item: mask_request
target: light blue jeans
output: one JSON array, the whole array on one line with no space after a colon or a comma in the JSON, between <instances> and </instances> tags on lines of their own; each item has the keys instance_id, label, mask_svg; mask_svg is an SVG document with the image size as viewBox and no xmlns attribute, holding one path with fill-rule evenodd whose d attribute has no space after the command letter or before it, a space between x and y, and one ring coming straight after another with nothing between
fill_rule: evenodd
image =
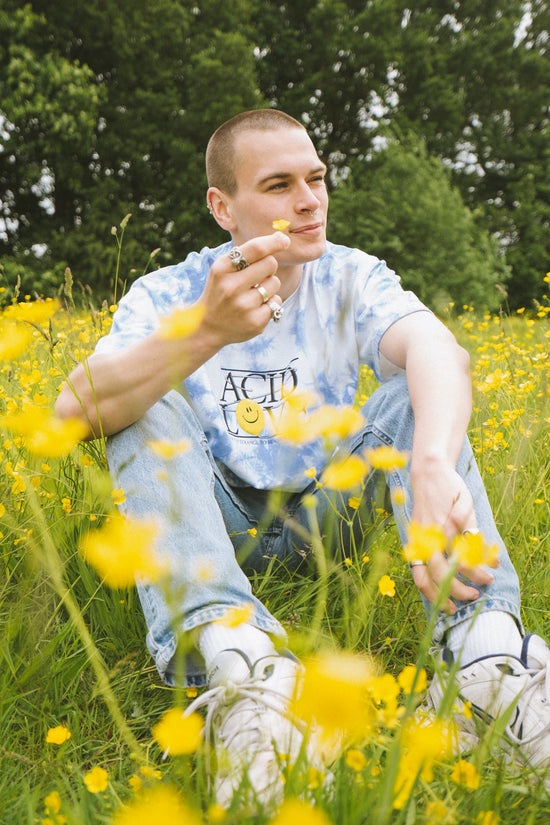
<instances>
[{"instance_id":1,"label":"light blue jeans","mask_svg":"<svg viewBox=\"0 0 550 825\"><path fill-rule=\"evenodd\" d=\"M109 439L106 449L114 485L124 488L126 501L122 508L125 514L156 519L161 525L157 548L170 559L171 570L169 590L151 585L137 585L148 629L147 643L160 675L167 684L175 684L174 660L178 639L185 632L222 617L231 606L252 604L251 624L282 639L286 634L279 623L253 594L245 570L262 571L273 557L293 569L309 551L308 544L295 530L296 523L308 526L308 513L302 502L305 492L316 496L318 524L322 525L330 508L325 493L316 489L314 481L303 492L288 495L274 518L265 515L268 493L247 486L214 460L197 418L182 395L172 390L137 422ZM467 619L478 610L498 609L512 614L521 628L518 578L497 529L469 443L466 439L457 466L472 495L480 530L487 541L501 546L500 565L494 572L494 584L481 588L481 597L474 602L457 603L457 614L450 618L440 613L433 637L437 643L451 625ZM401 452L411 450L414 423L405 377L390 380L375 391L362 409L367 425L344 446L346 454L390 444ZM407 505L394 508L400 539L404 543L413 500L407 468L387 474L388 491L405 489ZM186 439L191 447L168 461L157 456L146 443L158 439L176 442ZM196 650L185 657L185 684L199 686L204 684L204 663ZM374 477L365 492L364 502L375 496L380 486ZM258 529L256 540L252 540L248 530Z\"/></svg>"}]
</instances>

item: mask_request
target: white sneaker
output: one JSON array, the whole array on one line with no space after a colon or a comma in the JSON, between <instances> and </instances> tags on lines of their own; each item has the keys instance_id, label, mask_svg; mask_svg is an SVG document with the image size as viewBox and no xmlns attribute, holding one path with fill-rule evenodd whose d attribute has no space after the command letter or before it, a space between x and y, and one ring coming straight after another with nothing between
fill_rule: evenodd
<instances>
[{"instance_id":1,"label":"white sneaker","mask_svg":"<svg viewBox=\"0 0 550 825\"><path fill-rule=\"evenodd\" d=\"M300 756L304 745L304 728L289 709L303 668L290 653L265 656L252 664L241 650L228 650L218 654L208 675L209 689L186 709L188 714L206 704L205 741L214 752L215 764L215 793L218 803L228 809L235 794L239 791L239 805L259 805L264 809L273 808L282 801L284 788L283 772L285 765L294 764Z\"/></svg>"},{"instance_id":2,"label":"white sneaker","mask_svg":"<svg viewBox=\"0 0 550 825\"><path fill-rule=\"evenodd\" d=\"M550 765L550 650L544 640L532 633L524 638L521 659L511 655L494 655L481 658L456 671L455 676L458 688L458 696L455 703L462 712L466 703L474 717L469 721L463 713L456 719L457 725L471 735L479 731L479 719L491 724L501 716L507 717L503 738L521 757L523 761L535 768L547 769ZM427 694L436 711L448 700L449 676L448 670L436 673ZM453 658L451 652L446 648L442 653L443 662L452 666Z\"/></svg>"}]
</instances>

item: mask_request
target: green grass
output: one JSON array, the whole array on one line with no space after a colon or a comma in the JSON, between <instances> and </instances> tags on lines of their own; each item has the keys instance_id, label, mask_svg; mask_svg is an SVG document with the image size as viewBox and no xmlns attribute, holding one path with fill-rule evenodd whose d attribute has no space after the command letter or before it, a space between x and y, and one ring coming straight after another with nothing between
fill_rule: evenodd
<instances>
[{"instance_id":1,"label":"green grass","mask_svg":"<svg viewBox=\"0 0 550 825\"><path fill-rule=\"evenodd\" d=\"M148 781L175 784L192 807L202 812L205 822L216 821L208 791L204 755L164 760L150 731L165 710L181 700L181 694L162 686L145 647L145 627L136 592L108 590L76 552L80 536L112 508L111 488L100 446L77 447L68 458L47 461L47 470L8 432L0 435L0 498L6 509L0 520L0 822L4 825L32 825L46 818L44 797L56 790L62 799L61 814L69 825L107 823L121 804L135 797L128 780L144 765L160 770L162 778ZM522 582L524 622L530 631L550 636L549 579L550 490L547 322L541 317L530 326L525 318L487 319L468 312L450 322L458 337L471 352L476 393L471 433L498 523ZM301 656L325 648L371 653L384 671L394 675L421 656L429 644L427 622L404 561L394 525L381 522L366 549L369 561L351 548L342 548L342 559L324 559L325 569L307 575L276 570L253 580L254 590L288 629L291 648ZM392 808L392 777L400 758L400 726L361 744L366 766L358 772L346 764L345 753L334 765L335 780L330 794L321 787L310 792L334 825L437 822L494 825L490 813L509 824L550 822L550 798L541 779L526 769L506 768L500 750L485 739L469 758L479 772L482 781L474 791L450 779L456 757L436 764L432 780L419 779L403 809ZM62 314L45 336L37 333L30 353L0 371L0 414L40 389L51 401L71 364L89 350L103 325L96 316ZM109 772L109 787L101 793L89 793L84 783L84 775L97 764ZM45 744L48 729L64 723L73 735L62 745ZM269 822L269 815L232 813L225 817L227 823ZM387 572L397 584L394 598L380 596L376 583ZM20 462L19 472L27 481L27 491L12 496L13 469ZM497 370L508 371L509 377L494 387L485 379ZM299 777L289 778L288 794L304 789ZM365 375L362 392L369 393L373 380ZM41 477L35 490L29 479ZM69 513L63 507L63 498L70 502ZM444 804L438 815L433 804Z\"/></svg>"}]
</instances>

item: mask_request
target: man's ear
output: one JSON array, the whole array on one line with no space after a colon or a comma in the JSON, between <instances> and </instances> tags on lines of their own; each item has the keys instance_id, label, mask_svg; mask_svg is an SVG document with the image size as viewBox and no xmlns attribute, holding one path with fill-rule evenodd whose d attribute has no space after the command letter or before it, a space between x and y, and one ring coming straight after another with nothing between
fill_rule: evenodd
<instances>
[{"instance_id":1,"label":"man's ear","mask_svg":"<svg viewBox=\"0 0 550 825\"><path fill-rule=\"evenodd\" d=\"M216 187L210 187L207 191L207 205L210 212L220 227L229 232L231 232L237 227L232 214L230 200L224 192Z\"/></svg>"}]
</instances>

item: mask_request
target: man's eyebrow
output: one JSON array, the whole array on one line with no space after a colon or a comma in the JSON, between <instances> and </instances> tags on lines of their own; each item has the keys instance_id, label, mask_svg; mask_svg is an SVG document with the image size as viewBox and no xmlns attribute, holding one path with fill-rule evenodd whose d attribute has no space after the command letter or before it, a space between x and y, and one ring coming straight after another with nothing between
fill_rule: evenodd
<instances>
[{"instance_id":1,"label":"man's eyebrow","mask_svg":"<svg viewBox=\"0 0 550 825\"><path fill-rule=\"evenodd\" d=\"M278 179L279 180L283 179L288 179L294 176L294 173L280 171L282 172L274 172L269 174L262 178L258 181L258 185L260 186L265 184L272 180ZM308 175L320 173L326 174L327 168L324 164L322 164L308 171Z\"/></svg>"}]
</instances>

